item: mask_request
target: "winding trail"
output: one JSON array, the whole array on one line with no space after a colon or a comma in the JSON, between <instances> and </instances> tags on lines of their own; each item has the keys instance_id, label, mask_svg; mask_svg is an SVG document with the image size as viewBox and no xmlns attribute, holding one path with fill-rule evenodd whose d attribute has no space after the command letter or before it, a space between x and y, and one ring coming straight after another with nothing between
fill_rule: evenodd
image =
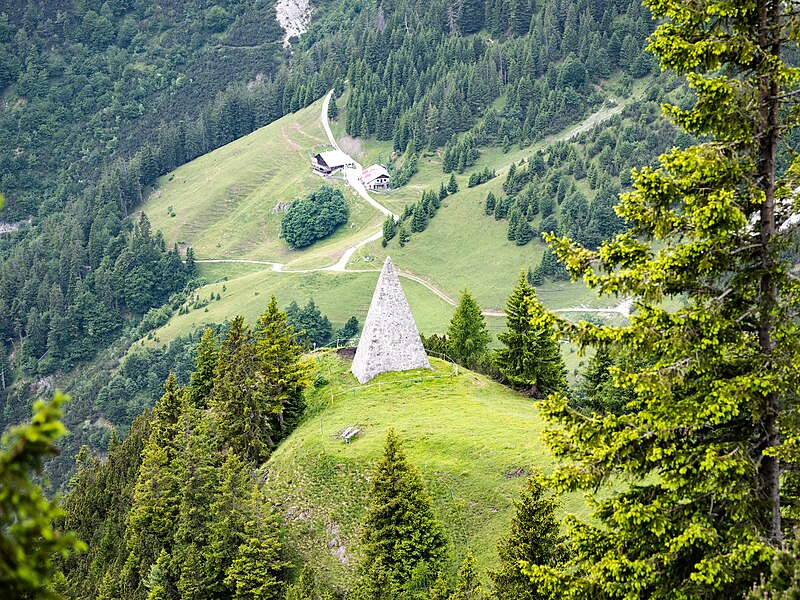
<instances>
[{"instance_id":1,"label":"winding trail","mask_svg":"<svg viewBox=\"0 0 800 600\"><path fill-rule=\"evenodd\" d=\"M244 259L205 259L195 260L196 263L240 263L266 265L272 266L272 272L287 273L308 273L329 271L334 272L361 273L378 273L379 269L346 269L347 265L356 251L382 237L382 228L366 238L347 248L335 264L326 267L307 269L285 269L283 263L272 261L264 261ZM370 195L359 178L364 167L347 154L354 166L343 169L345 181L359 196L383 214L397 220L396 215ZM593 127L621 111L623 107L618 105L610 109L604 108L590 116L576 129L570 132L564 139L569 139L580 133ZM629 318L633 299L627 298L615 306L604 308L573 307L553 310L553 312L583 312L616 313ZM411 272L397 269L398 275L420 284L451 306L457 306L456 301L422 277ZM335 149L343 152L334 137L328 119L328 106L334 90L330 90L324 98L320 115L320 121L331 145ZM505 317L505 311L497 309L487 309L481 311L484 316L495 317Z\"/></svg>"}]
</instances>

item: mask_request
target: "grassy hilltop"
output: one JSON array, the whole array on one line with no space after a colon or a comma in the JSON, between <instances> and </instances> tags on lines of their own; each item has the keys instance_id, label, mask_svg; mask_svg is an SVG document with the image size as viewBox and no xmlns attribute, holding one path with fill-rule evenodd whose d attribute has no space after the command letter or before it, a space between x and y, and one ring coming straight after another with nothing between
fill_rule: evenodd
<instances>
[{"instance_id":1,"label":"grassy hilltop","mask_svg":"<svg viewBox=\"0 0 800 600\"><path fill-rule=\"evenodd\" d=\"M286 519L290 549L322 569L325 577L340 586L352 581L354 567L358 560L358 526L365 513L369 480L374 465L381 453L388 428L394 428L403 440L409 459L420 469L451 547L451 569L454 573L467 548L475 552L480 568L496 565L496 542L506 531L513 508L512 504L525 478L520 473L551 469L552 459L540 440L543 423L530 399L460 367L455 375L453 365L432 358L433 373L424 370L381 375L362 387L349 372L350 362L329 352L318 356L319 370L328 382L311 392L306 420L274 453L264 470L274 497ZM582 513L586 510L579 495L568 497L562 510ZM361 428L363 433L348 444L337 436L350 425Z\"/></svg>"}]
</instances>

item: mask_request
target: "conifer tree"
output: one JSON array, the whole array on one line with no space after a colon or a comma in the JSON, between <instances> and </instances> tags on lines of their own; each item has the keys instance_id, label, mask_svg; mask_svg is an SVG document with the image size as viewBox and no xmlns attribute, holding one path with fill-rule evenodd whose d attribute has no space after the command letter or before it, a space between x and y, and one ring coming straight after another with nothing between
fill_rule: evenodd
<instances>
[{"instance_id":1,"label":"conifer tree","mask_svg":"<svg viewBox=\"0 0 800 600\"><path fill-rule=\"evenodd\" d=\"M281 556L282 548L277 521L269 508L264 506L258 486L253 486L248 507L248 519L245 524L242 541L237 550L236 556L227 570L225 583L232 592L232 600L270 600L281 598L284 586L282 578L285 565Z\"/></svg>"},{"instance_id":2,"label":"conifer tree","mask_svg":"<svg viewBox=\"0 0 800 600\"><path fill-rule=\"evenodd\" d=\"M302 359L302 348L297 342L292 327L287 324L286 314L279 310L275 296L273 295L266 311L259 319L254 332L256 353L261 384L255 395L259 407L257 413L265 419L276 419L276 434L278 438L285 436L301 417L304 406L303 391L310 381L311 365Z\"/></svg>"},{"instance_id":3,"label":"conifer tree","mask_svg":"<svg viewBox=\"0 0 800 600\"><path fill-rule=\"evenodd\" d=\"M747 600L795 600L800 593L800 563L798 559L800 555L800 540L796 531L791 541L774 556L768 578L763 574L759 583L753 587L747 596Z\"/></svg>"},{"instance_id":4,"label":"conifer tree","mask_svg":"<svg viewBox=\"0 0 800 600\"><path fill-rule=\"evenodd\" d=\"M274 445L271 438L272 428L269 420L270 410L265 404L265 397L260 391L263 381L256 373L258 360L249 327L245 325L243 317L237 316L232 322L228 332L222 341L218 356L217 371L211 401L216 424L216 430L222 447L231 447L235 452L249 461L260 461L268 456L270 448Z\"/></svg>"},{"instance_id":5,"label":"conifer tree","mask_svg":"<svg viewBox=\"0 0 800 600\"><path fill-rule=\"evenodd\" d=\"M327 113L328 119L333 120L338 116L339 110L336 101L335 97L331 96L328 107L328 111Z\"/></svg>"},{"instance_id":6,"label":"conifer tree","mask_svg":"<svg viewBox=\"0 0 800 600\"><path fill-rule=\"evenodd\" d=\"M512 385L539 399L551 393L566 390L566 371L558 344L555 339L553 328L544 328L539 325L539 316L545 311L536 296L535 290L528 282L525 274L521 273L517 284L505 303L507 331L497 336L505 347L495 351L495 361L501 373Z\"/></svg>"},{"instance_id":7,"label":"conifer tree","mask_svg":"<svg viewBox=\"0 0 800 600\"><path fill-rule=\"evenodd\" d=\"M441 196L441 187L438 194L432 190L429 192L430 202L434 210L433 209L434 214L441 206L441 202L443 198Z\"/></svg>"},{"instance_id":8,"label":"conifer tree","mask_svg":"<svg viewBox=\"0 0 800 600\"><path fill-rule=\"evenodd\" d=\"M411 235L404 223L399 226L399 231L398 235L399 239L399 244L402 248L407 244L410 239Z\"/></svg>"},{"instance_id":9,"label":"conifer tree","mask_svg":"<svg viewBox=\"0 0 800 600\"><path fill-rule=\"evenodd\" d=\"M459 187L454 174L451 174L447 187L447 191L449 195L457 193L459 189Z\"/></svg>"},{"instance_id":10,"label":"conifer tree","mask_svg":"<svg viewBox=\"0 0 800 600\"><path fill-rule=\"evenodd\" d=\"M533 234L531 227L524 216L520 217L517 222L514 231L514 238L516 245L521 246L525 245L532 240Z\"/></svg>"},{"instance_id":11,"label":"conifer tree","mask_svg":"<svg viewBox=\"0 0 800 600\"><path fill-rule=\"evenodd\" d=\"M362 524L361 540L363 551L364 579L375 579L375 572L384 571L390 580L402 585L409 581L414 570L424 563L436 567L444 555L446 540L433 512L432 504L417 470L406 458L399 439L393 429L388 431L383 454L376 467L371 483L368 512Z\"/></svg>"},{"instance_id":12,"label":"conifer tree","mask_svg":"<svg viewBox=\"0 0 800 600\"><path fill-rule=\"evenodd\" d=\"M204 557L202 552L195 543L191 543L185 550L183 554L183 560L179 567L180 575L177 582L177 590L181 600L203 600L210 597L208 590L208 579L205 570Z\"/></svg>"},{"instance_id":13,"label":"conifer tree","mask_svg":"<svg viewBox=\"0 0 800 600\"><path fill-rule=\"evenodd\" d=\"M498 545L500 564L499 568L489 573L493 586L493 597L499 600L547 600L550 596L538 588L522 570L524 565L545 565L554 566L560 564L565 557L564 540L559 531L559 523L555 514L557 504L555 500L546 496L546 490L536 478L532 477L527 479L515 504L515 512L511 520L511 526L509 534L501 539Z\"/></svg>"},{"instance_id":14,"label":"conifer tree","mask_svg":"<svg viewBox=\"0 0 800 600\"><path fill-rule=\"evenodd\" d=\"M445 186L444 182L441 182L440 185L439 193L438 194L438 198L440 202L444 200L449 194L448 190Z\"/></svg>"},{"instance_id":15,"label":"conifer tree","mask_svg":"<svg viewBox=\"0 0 800 600\"><path fill-rule=\"evenodd\" d=\"M486 328L485 320L477 303L467 290L463 290L462 294L458 305L450 322L447 333L451 357L468 368L474 368L480 359L487 351L491 337Z\"/></svg>"},{"instance_id":16,"label":"conifer tree","mask_svg":"<svg viewBox=\"0 0 800 600\"><path fill-rule=\"evenodd\" d=\"M637 399L623 415L586 415L572 410L565 395L554 395L541 408L552 425L548 439L557 455L570 461L550 479L559 490L604 490L607 494L595 499L594 522L569 522L574 555L563 569L531 566L531 575L562 598L739 598L766 571L786 531L782 516L798 502L784 489L787 469L795 468L798 435L795 418L800 350L797 314L800 292L783 249L793 233L798 165L796 160L784 175L777 172L778 145L796 124L782 103L795 100L799 74L781 60L782 48L797 41L798 17L788 3L771 0L732 5L722 0L706 0L688 4L680 0L646 0L660 24L650 44L664 66L686 74L697 99L694 107L665 109L677 123L705 141L661 156L659 166L636 172L634 191L624 195L616 210L633 226L594 252L566 239L553 241L574 276L579 276L600 293L635 297L637 310L627 326L613 327L559 321L559 328L582 347L622 346L644 359L645 366L614 373L615 383L634 387ZM624 488L605 487L609 482L625 480ZM668 306L673 298L682 300L677 308Z\"/></svg>"},{"instance_id":17,"label":"conifer tree","mask_svg":"<svg viewBox=\"0 0 800 600\"><path fill-rule=\"evenodd\" d=\"M414 207L411 225L411 232L420 232L424 231L428 224L426 211L423 207L421 201L413 206Z\"/></svg>"},{"instance_id":18,"label":"conifer tree","mask_svg":"<svg viewBox=\"0 0 800 600\"><path fill-rule=\"evenodd\" d=\"M507 238L509 241L513 241L516 239L517 231L517 227L520 221L524 221L524 219L520 212L518 208L515 204L511 210L508 221L507 234Z\"/></svg>"},{"instance_id":19,"label":"conifer tree","mask_svg":"<svg viewBox=\"0 0 800 600\"><path fill-rule=\"evenodd\" d=\"M208 533L211 516L209 510L217 485L218 471L221 461L211 433L209 419L189 400L188 394L184 397L182 413L179 421L176 442L180 451L176 462L176 470L180 485L180 502L172 556L174 571L180 573L177 589L183 599L204 598L204 592L207 588L207 579L204 567L205 551L209 544Z\"/></svg>"},{"instance_id":20,"label":"conifer tree","mask_svg":"<svg viewBox=\"0 0 800 600\"><path fill-rule=\"evenodd\" d=\"M429 591L428 600L448 600L450 596L450 592L448 586L447 581L443 573L441 570L438 574L434 584Z\"/></svg>"},{"instance_id":21,"label":"conifer tree","mask_svg":"<svg viewBox=\"0 0 800 600\"><path fill-rule=\"evenodd\" d=\"M588 365L581 374L576 389L580 404L586 409L593 410L601 414L621 414L627 410L627 405L636 398L634 391L629 385L616 385L612 372L615 368L624 371L643 368L644 364L641 360L629 352L609 347L601 347L596 350Z\"/></svg>"},{"instance_id":22,"label":"conifer tree","mask_svg":"<svg viewBox=\"0 0 800 600\"><path fill-rule=\"evenodd\" d=\"M479 600L484 597L481 584L477 572L475 558L471 551L468 551L459 570L456 584L454 592L450 595L450 600Z\"/></svg>"},{"instance_id":23,"label":"conifer tree","mask_svg":"<svg viewBox=\"0 0 800 600\"><path fill-rule=\"evenodd\" d=\"M485 213L488 215L493 215L494 213L497 202L495 194L492 192L488 192L485 203Z\"/></svg>"},{"instance_id":24,"label":"conifer tree","mask_svg":"<svg viewBox=\"0 0 800 600\"><path fill-rule=\"evenodd\" d=\"M180 484L176 467L178 452L176 441L182 404L181 393L174 375L170 374L165 383L165 392L154 408L149 437L143 451L127 525L125 542L129 553L123 573L123 592L130 596L142 585L162 552L168 556L172 549L180 502ZM165 591L171 584L165 582L169 575L165 566L163 575Z\"/></svg>"},{"instance_id":25,"label":"conifer tree","mask_svg":"<svg viewBox=\"0 0 800 600\"><path fill-rule=\"evenodd\" d=\"M484 2L481 0L465 0L461 5L461 12L458 21L458 28L463 35L467 35L475 33L482 29L484 20Z\"/></svg>"},{"instance_id":26,"label":"conifer tree","mask_svg":"<svg viewBox=\"0 0 800 600\"><path fill-rule=\"evenodd\" d=\"M395 600L403 595L400 584L397 579L397 575L388 569L384 564L382 559L378 558L373 562L362 567L362 572L356 583L353 595L354 600Z\"/></svg>"},{"instance_id":27,"label":"conifer tree","mask_svg":"<svg viewBox=\"0 0 800 600\"><path fill-rule=\"evenodd\" d=\"M389 241L395 237L397 233L397 224L392 216L388 216L383 225L383 239L382 244L385 248Z\"/></svg>"},{"instance_id":28,"label":"conifer tree","mask_svg":"<svg viewBox=\"0 0 800 600\"><path fill-rule=\"evenodd\" d=\"M187 396L191 403L198 407L203 408L207 407L211 396L218 359L218 340L212 328L206 328L198 345L195 371L191 373Z\"/></svg>"},{"instance_id":29,"label":"conifer tree","mask_svg":"<svg viewBox=\"0 0 800 600\"><path fill-rule=\"evenodd\" d=\"M309 565L305 564L302 569L298 578L294 583L287 587L285 600L318 600L320 597L316 580L313 571Z\"/></svg>"},{"instance_id":30,"label":"conifer tree","mask_svg":"<svg viewBox=\"0 0 800 600\"><path fill-rule=\"evenodd\" d=\"M213 500L209 508L210 516L210 524L208 532L209 543L205 560L209 581L208 588L214 597L228 597L232 588L225 583L226 571L235 558L237 550L243 539L245 523L247 519L247 503L253 486L247 465L233 451L228 451L219 473L219 477Z\"/></svg>"}]
</instances>

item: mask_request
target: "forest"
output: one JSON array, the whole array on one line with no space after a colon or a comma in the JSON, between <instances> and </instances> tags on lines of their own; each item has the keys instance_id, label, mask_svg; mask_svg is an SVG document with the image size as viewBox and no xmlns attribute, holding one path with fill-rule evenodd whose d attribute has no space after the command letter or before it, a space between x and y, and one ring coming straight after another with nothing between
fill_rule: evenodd
<instances>
[{"instance_id":1,"label":"forest","mask_svg":"<svg viewBox=\"0 0 800 600\"><path fill-rule=\"evenodd\" d=\"M0 187L6 200L0 216L15 227L0 238L0 430L0 593L11 598L195 599L316 598L390 599L791 598L799 594L797 366L800 362L796 125L798 17L786 3L659 0L478 0L329 5L288 51L266 2L30 2L7 6L0 19ZM470 173L470 188L502 181L502 194L487 193L480 218L507 229L507 240L522 247L541 235L550 246L537 267L521 274L505 305L505 328L494 348L479 305L464 289L445 335L424 337L425 348L520 393L544 420L542 441L556 462L546 473L525 473L505 532L497 541L495 567L481 572L471 547L458 556L434 507L434 490L406 440L390 428L365 480L368 487L347 586L290 548L288 513L272 496L268 463L302 426L322 413L306 399L333 384L307 349L358 334L355 316L337 333L312 301L280 310L275 296L252 328L240 317L121 360L150 330L186 305L201 284L191 247L169 246L137 209L160 175L313 101L332 88L347 96L343 119L349 136L391 142L401 167L391 166L393 186L410 182L421 156L441 155L444 181L383 226L383 244L412 244L459 187L454 174L468 171L488 148L525 148L605 105L600 83L610 81L616 95L629 96L634 85L653 87L605 127L552 143L500 173L487 168ZM623 325L574 320L547 311L536 295L542 281L580 279L601 297L632 298L634 312ZM347 216L339 193L323 187L316 198L332 205L322 220L301 199L284 219L286 241L297 248L327 234ZM571 384L559 346L567 341L589 357ZM588 513L562 515L564 497L585 492ZM45 385L54 376L68 385L72 401ZM659 104L672 123L656 120ZM54 475L47 493L38 484Z\"/></svg>"}]
</instances>

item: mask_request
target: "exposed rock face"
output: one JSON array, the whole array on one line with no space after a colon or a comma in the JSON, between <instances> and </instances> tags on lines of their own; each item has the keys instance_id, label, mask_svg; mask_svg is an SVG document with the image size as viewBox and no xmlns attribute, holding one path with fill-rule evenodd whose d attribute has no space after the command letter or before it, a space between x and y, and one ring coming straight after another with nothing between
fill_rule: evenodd
<instances>
[{"instance_id":1,"label":"exposed rock face","mask_svg":"<svg viewBox=\"0 0 800 600\"><path fill-rule=\"evenodd\" d=\"M391 259L387 257L376 287L353 362L352 371L361 384L365 383L380 373L431 367L421 341L420 336Z\"/></svg>"},{"instance_id":2,"label":"exposed rock face","mask_svg":"<svg viewBox=\"0 0 800 600\"><path fill-rule=\"evenodd\" d=\"M290 40L292 37L299 36L306 32L310 18L313 9L310 5L309 0L279 0L276 4L276 16L277 20L285 32L283 46L287 48L291 46Z\"/></svg>"}]
</instances>

